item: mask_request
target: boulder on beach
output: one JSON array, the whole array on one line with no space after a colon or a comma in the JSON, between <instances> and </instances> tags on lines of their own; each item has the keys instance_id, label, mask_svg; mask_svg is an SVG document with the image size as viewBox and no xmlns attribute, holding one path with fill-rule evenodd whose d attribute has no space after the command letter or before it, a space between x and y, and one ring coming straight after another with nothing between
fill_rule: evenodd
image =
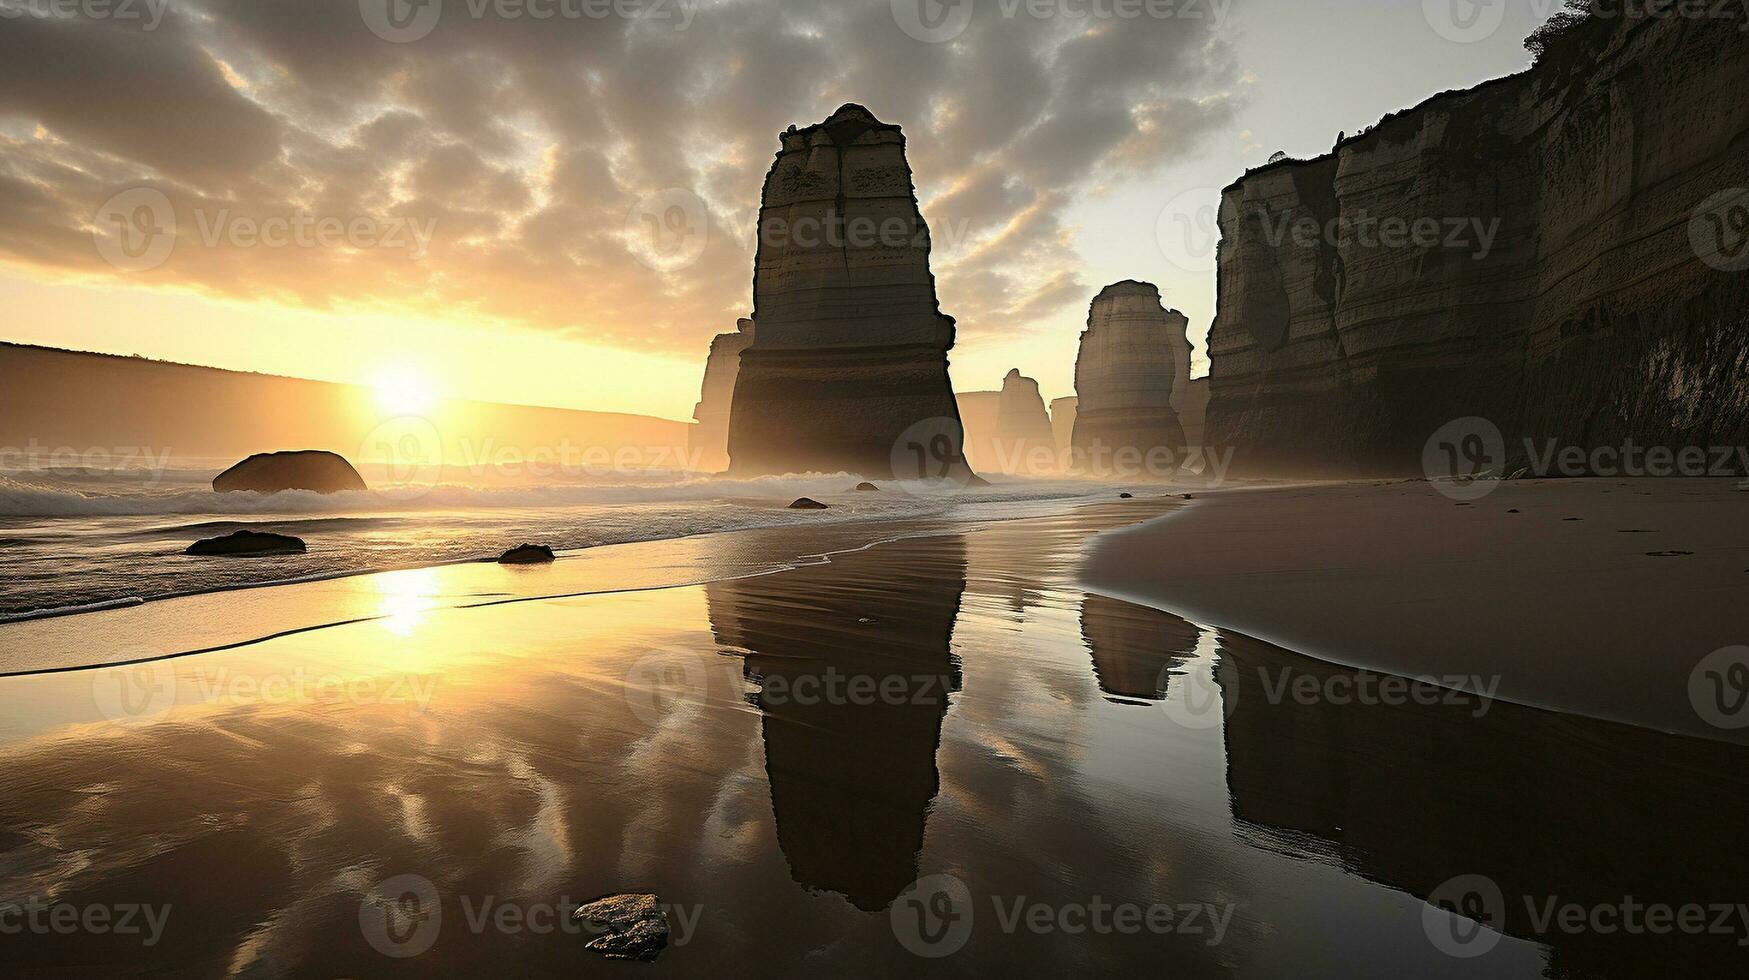
<instances>
[{"instance_id":1,"label":"boulder on beach","mask_svg":"<svg viewBox=\"0 0 1749 980\"><path fill-rule=\"evenodd\" d=\"M801 509L810 510L827 509L828 505L806 497L801 497L788 505L788 509Z\"/></svg>"},{"instance_id":2,"label":"boulder on beach","mask_svg":"<svg viewBox=\"0 0 1749 980\"><path fill-rule=\"evenodd\" d=\"M633 959L646 962L656 959L668 943L669 929L665 910L656 895L628 893L608 896L579 907L572 915L592 937L584 946L610 959Z\"/></svg>"},{"instance_id":3,"label":"boulder on beach","mask_svg":"<svg viewBox=\"0 0 1749 980\"><path fill-rule=\"evenodd\" d=\"M199 540L185 549L184 554L200 556L224 556L247 557L304 553L306 549L305 542L297 537L266 532L240 530L229 535Z\"/></svg>"},{"instance_id":4,"label":"boulder on beach","mask_svg":"<svg viewBox=\"0 0 1749 980\"><path fill-rule=\"evenodd\" d=\"M255 454L225 470L212 480L212 488L218 492L249 491L271 493L287 490L305 490L325 494L348 490L366 490L366 484L351 464L339 455L328 451L303 450Z\"/></svg>"},{"instance_id":5,"label":"boulder on beach","mask_svg":"<svg viewBox=\"0 0 1749 980\"><path fill-rule=\"evenodd\" d=\"M501 554L497 561L501 564L527 564L548 563L556 560L555 553L550 546L524 543Z\"/></svg>"}]
</instances>

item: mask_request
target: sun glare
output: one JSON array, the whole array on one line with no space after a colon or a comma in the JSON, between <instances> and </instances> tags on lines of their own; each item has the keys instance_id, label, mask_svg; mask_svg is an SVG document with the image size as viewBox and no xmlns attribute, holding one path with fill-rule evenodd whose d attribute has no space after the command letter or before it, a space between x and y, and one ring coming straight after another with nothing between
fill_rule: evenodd
<instances>
[{"instance_id":1,"label":"sun glare","mask_svg":"<svg viewBox=\"0 0 1749 980\"><path fill-rule=\"evenodd\" d=\"M427 376L415 369L403 365L384 369L376 375L373 386L377 403L382 410L396 415L421 414L435 407L439 399L435 387Z\"/></svg>"}]
</instances>

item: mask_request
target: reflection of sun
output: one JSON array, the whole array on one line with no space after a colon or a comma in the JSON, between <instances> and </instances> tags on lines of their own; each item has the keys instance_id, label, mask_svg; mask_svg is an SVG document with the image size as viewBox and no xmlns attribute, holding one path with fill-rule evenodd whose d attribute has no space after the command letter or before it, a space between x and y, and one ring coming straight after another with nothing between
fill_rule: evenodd
<instances>
[{"instance_id":1,"label":"reflection of sun","mask_svg":"<svg viewBox=\"0 0 1749 980\"><path fill-rule=\"evenodd\" d=\"M398 636L405 637L410 635L424 622L426 612L440 604L436 595L438 568L425 568L386 573L375 576L375 585L381 597L378 606L378 613L386 618L380 621L383 627Z\"/></svg>"},{"instance_id":2,"label":"reflection of sun","mask_svg":"<svg viewBox=\"0 0 1749 980\"><path fill-rule=\"evenodd\" d=\"M427 376L416 369L406 365L397 365L378 372L373 382L373 387L378 405L383 410L396 415L415 415L424 413L436 405L439 399L435 387Z\"/></svg>"}]
</instances>

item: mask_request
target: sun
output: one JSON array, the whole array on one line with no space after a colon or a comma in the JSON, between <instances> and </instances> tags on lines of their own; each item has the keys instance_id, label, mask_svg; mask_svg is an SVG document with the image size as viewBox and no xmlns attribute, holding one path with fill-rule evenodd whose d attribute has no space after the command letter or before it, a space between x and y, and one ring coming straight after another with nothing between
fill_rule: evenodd
<instances>
[{"instance_id":1,"label":"sun","mask_svg":"<svg viewBox=\"0 0 1749 980\"><path fill-rule=\"evenodd\" d=\"M372 385L378 405L384 411L398 415L421 414L436 406L439 400L436 388L425 374L414 368L403 364L382 369L376 375Z\"/></svg>"}]
</instances>

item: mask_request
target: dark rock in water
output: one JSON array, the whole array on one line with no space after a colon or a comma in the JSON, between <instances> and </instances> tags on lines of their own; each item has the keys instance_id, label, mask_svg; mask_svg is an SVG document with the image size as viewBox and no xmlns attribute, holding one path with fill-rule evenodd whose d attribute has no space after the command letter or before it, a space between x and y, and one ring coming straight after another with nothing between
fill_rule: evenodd
<instances>
[{"instance_id":1,"label":"dark rock in water","mask_svg":"<svg viewBox=\"0 0 1749 980\"><path fill-rule=\"evenodd\" d=\"M306 547L305 542L297 537L272 533L241 530L228 535L200 540L186 548L183 554L203 556L228 556L245 557L305 553Z\"/></svg>"},{"instance_id":2,"label":"dark rock in water","mask_svg":"<svg viewBox=\"0 0 1749 980\"><path fill-rule=\"evenodd\" d=\"M212 487L217 492L250 491L271 493L287 490L306 490L325 494L348 490L366 490L366 484L351 464L337 454L325 451L303 450L255 454L225 470L213 480Z\"/></svg>"},{"instance_id":3,"label":"dark rock in water","mask_svg":"<svg viewBox=\"0 0 1749 980\"><path fill-rule=\"evenodd\" d=\"M855 104L845 104L820 124L785 132L762 190L754 279L755 337L741 354L729 422L730 473L740 475L843 470L879 477L940 477L963 483L970 474L963 452L963 430L948 376L947 351L954 345L954 320L940 311L929 266L930 236L917 204L902 131Z\"/></svg>"},{"instance_id":4,"label":"dark rock in water","mask_svg":"<svg viewBox=\"0 0 1749 980\"><path fill-rule=\"evenodd\" d=\"M1127 492L1119 493L1119 499L1133 499L1133 494Z\"/></svg>"},{"instance_id":5,"label":"dark rock in water","mask_svg":"<svg viewBox=\"0 0 1749 980\"><path fill-rule=\"evenodd\" d=\"M503 553L497 560L499 564L527 564L546 563L555 561L556 557L553 550L550 546L528 544L524 543Z\"/></svg>"},{"instance_id":6,"label":"dark rock in water","mask_svg":"<svg viewBox=\"0 0 1749 980\"><path fill-rule=\"evenodd\" d=\"M585 948L596 951L610 959L633 959L646 962L655 960L667 945L670 932L665 910L656 895L627 893L605 897L578 908L573 916L593 938L585 943Z\"/></svg>"},{"instance_id":7,"label":"dark rock in water","mask_svg":"<svg viewBox=\"0 0 1749 980\"><path fill-rule=\"evenodd\" d=\"M787 509L803 509L808 510L827 509L828 505L814 500L810 498L802 497L789 504Z\"/></svg>"},{"instance_id":8,"label":"dark rock in water","mask_svg":"<svg viewBox=\"0 0 1749 980\"><path fill-rule=\"evenodd\" d=\"M856 485L853 489L860 492L873 492L881 490L878 486L870 482L865 481Z\"/></svg>"}]
</instances>

